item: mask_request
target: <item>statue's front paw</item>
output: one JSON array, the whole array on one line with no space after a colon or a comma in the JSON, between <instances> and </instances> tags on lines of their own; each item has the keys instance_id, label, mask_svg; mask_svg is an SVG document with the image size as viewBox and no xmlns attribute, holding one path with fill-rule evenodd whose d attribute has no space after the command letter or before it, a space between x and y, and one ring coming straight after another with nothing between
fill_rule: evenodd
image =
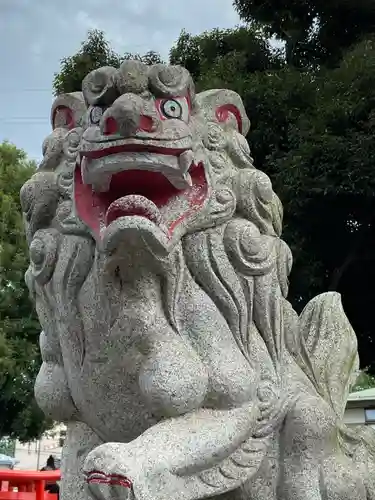
<instances>
[{"instance_id":1,"label":"statue's front paw","mask_svg":"<svg viewBox=\"0 0 375 500\"><path fill-rule=\"evenodd\" d=\"M130 500L134 498L133 489L133 482L128 476L128 472L123 472L126 468L124 462L124 457L126 445L121 445L121 451L117 444L105 444L98 447L89 454L84 465L84 473L90 495L97 500L114 500L118 499L125 500Z\"/></svg>"},{"instance_id":2,"label":"statue's front paw","mask_svg":"<svg viewBox=\"0 0 375 500\"><path fill-rule=\"evenodd\" d=\"M132 483L126 478L122 476L114 474L108 474L101 472L92 471L86 475L86 479L90 496L97 500L132 500L134 497L132 489Z\"/></svg>"}]
</instances>

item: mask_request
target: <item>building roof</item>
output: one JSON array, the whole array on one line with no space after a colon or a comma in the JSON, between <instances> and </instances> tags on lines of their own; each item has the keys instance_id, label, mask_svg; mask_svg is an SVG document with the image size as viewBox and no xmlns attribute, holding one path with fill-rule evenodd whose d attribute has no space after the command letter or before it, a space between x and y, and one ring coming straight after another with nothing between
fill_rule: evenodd
<instances>
[{"instance_id":1,"label":"building roof","mask_svg":"<svg viewBox=\"0 0 375 500\"><path fill-rule=\"evenodd\" d=\"M367 389L360 391L354 392L350 394L349 395L348 400L352 401L359 400L375 400L375 388L369 388L371 389Z\"/></svg>"},{"instance_id":2,"label":"building roof","mask_svg":"<svg viewBox=\"0 0 375 500\"><path fill-rule=\"evenodd\" d=\"M371 388L351 393L348 398L348 402L347 406L352 408L355 407L366 407L375 408L375 388Z\"/></svg>"}]
</instances>

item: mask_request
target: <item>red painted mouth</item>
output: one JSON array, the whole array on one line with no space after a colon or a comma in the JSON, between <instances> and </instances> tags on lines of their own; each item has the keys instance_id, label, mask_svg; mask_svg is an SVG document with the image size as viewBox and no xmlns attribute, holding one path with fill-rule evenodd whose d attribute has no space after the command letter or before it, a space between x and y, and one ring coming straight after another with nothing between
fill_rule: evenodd
<instances>
[{"instance_id":1,"label":"red painted mouth","mask_svg":"<svg viewBox=\"0 0 375 500\"><path fill-rule=\"evenodd\" d=\"M130 480L123 476L116 474L106 474L102 472L98 471L92 471L86 474L86 482L90 484L96 484L115 485L130 489L132 488L132 484Z\"/></svg>"},{"instance_id":2,"label":"red painted mouth","mask_svg":"<svg viewBox=\"0 0 375 500\"><path fill-rule=\"evenodd\" d=\"M95 235L99 238L101 230L120 217L139 215L165 228L170 236L178 225L202 206L208 194L208 187L203 163L195 164L193 163L189 169L192 185L184 189L180 190L173 186L167 178L160 172L144 170L125 170L113 175L107 192L97 193L93 191L92 186L83 183L80 166L78 164L75 171L75 205L77 213L83 222L89 226Z\"/></svg>"}]
</instances>

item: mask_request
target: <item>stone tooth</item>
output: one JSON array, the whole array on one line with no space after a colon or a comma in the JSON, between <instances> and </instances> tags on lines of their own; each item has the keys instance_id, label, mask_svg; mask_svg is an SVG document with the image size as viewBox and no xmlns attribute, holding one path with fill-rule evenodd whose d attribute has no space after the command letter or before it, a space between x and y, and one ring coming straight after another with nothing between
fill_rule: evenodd
<instances>
[{"instance_id":1,"label":"stone tooth","mask_svg":"<svg viewBox=\"0 0 375 500\"><path fill-rule=\"evenodd\" d=\"M192 151L188 150L183 153L178 157L179 167L180 171L184 174L188 172L194 160L194 155Z\"/></svg>"},{"instance_id":2,"label":"stone tooth","mask_svg":"<svg viewBox=\"0 0 375 500\"><path fill-rule=\"evenodd\" d=\"M87 157L82 157L81 162L81 175L83 184L90 184L90 178L89 165L89 161Z\"/></svg>"},{"instance_id":3,"label":"stone tooth","mask_svg":"<svg viewBox=\"0 0 375 500\"><path fill-rule=\"evenodd\" d=\"M184 173L183 176L184 181L186 182L189 187L192 187L193 184L191 176L189 173Z\"/></svg>"},{"instance_id":4,"label":"stone tooth","mask_svg":"<svg viewBox=\"0 0 375 500\"><path fill-rule=\"evenodd\" d=\"M188 188L192 186L192 180L190 174L186 173L185 174L171 172L163 172L163 173L166 177L176 189L183 190Z\"/></svg>"}]
</instances>

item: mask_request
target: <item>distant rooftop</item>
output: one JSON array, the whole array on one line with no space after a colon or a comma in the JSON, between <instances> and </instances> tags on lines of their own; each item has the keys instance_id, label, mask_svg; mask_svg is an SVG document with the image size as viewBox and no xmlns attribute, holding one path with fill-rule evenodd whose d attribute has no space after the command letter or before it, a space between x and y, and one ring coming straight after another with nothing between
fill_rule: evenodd
<instances>
[{"instance_id":1,"label":"distant rooftop","mask_svg":"<svg viewBox=\"0 0 375 500\"><path fill-rule=\"evenodd\" d=\"M350 394L348 400L365 400L374 399L375 401L375 388L369 388L371 389L367 389L360 391L354 392Z\"/></svg>"},{"instance_id":2,"label":"distant rooftop","mask_svg":"<svg viewBox=\"0 0 375 500\"><path fill-rule=\"evenodd\" d=\"M375 407L375 388L371 388L351 393L348 398L348 407L365 407L363 406L370 407Z\"/></svg>"}]
</instances>

